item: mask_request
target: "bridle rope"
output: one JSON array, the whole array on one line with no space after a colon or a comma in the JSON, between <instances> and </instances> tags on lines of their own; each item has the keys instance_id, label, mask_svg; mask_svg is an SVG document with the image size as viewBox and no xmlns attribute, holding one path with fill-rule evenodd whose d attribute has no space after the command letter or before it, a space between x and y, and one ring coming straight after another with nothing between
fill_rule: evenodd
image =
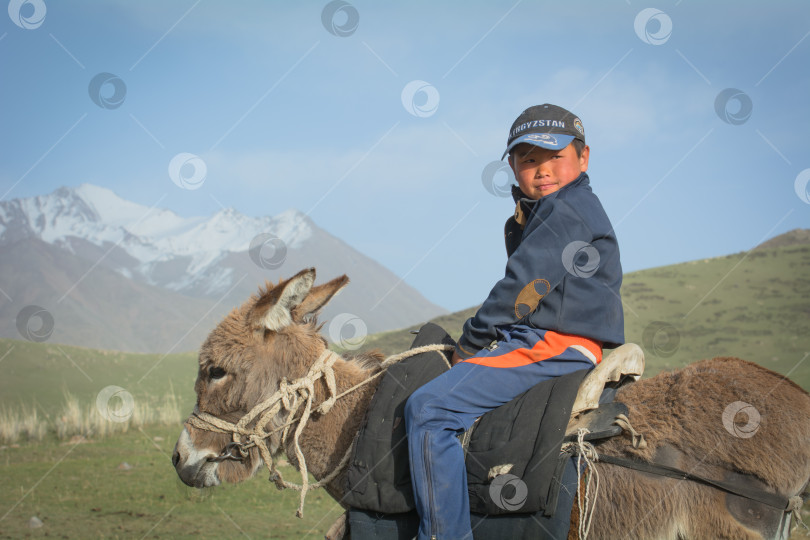
<instances>
[{"instance_id":1,"label":"bridle rope","mask_svg":"<svg viewBox=\"0 0 810 540\"><path fill-rule=\"evenodd\" d=\"M312 413L327 414L338 400L383 375L391 365L410 357L426 352L439 352L453 350L451 345L438 344L421 346L388 357L381 362L379 371L357 384L338 394L334 368L335 362L343 357L326 348L304 376L292 382L282 379L278 390L269 397L255 406L234 424L205 412L193 411L187 422L191 425L202 430L232 435L232 442L227 445L220 456L210 461L243 460L251 448L256 447L270 472L270 480L279 489L289 488L301 492L297 516L302 518L305 497L308 490L322 487L336 478L349 462L353 444L349 447L339 463L331 472L313 484L309 484L307 464L299 443L299 439ZM297 422L292 438L303 484L297 484L286 481L277 469L277 456L286 445L290 429ZM313 409L314 385L322 377L326 385L329 397ZM286 423L267 431L265 427L283 410L288 413ZM280 430L281 436L277 450L274 454L268 447L267 440ZM296 417L302 408L300 418Z\"/></svg>"}]
</instances>

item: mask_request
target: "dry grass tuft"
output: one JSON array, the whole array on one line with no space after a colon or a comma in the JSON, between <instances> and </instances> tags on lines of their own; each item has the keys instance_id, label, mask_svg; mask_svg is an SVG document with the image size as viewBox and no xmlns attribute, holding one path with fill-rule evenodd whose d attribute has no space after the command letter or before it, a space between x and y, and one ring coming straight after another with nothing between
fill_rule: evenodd
<instances>
[{"instance_id":1,"label":"dry grass tuft","mask_svg":"<svg viewBox=\"0 0 810 540\"><path fill-rule=\"evenodd\" d=\"M76 436L83 436L89 438L103 438L115 433L125 433L131 428L137 428L149 425L167 425L178 424L184 419L177 396L172 390L160 399L141 397L128 403L116 398L110 399L105 410L100 410L95 402L82 405L77 397L66 392L61 410L52 420L45 415L40 414L36 406L22 406L18 408L4 407L0 410L0 444L11 444L27 441L41 441L50 433L54 434L58 440L66 440Z\"/></svg>"}]
</instances>

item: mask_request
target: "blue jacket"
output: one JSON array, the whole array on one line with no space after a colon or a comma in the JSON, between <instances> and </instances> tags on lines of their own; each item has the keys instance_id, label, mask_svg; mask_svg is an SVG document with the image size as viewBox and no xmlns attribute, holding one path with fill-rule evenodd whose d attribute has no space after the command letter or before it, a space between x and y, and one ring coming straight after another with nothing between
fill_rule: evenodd
<instances>
[{"instance_id":1,"label":"blue jacket","mask_svg":"<svg viewBox=\"0 0 810 540\"><path fill-rule=\"evenodd\" d=\"M600 342L608 349L624 343L624 322L620 290L622 275L618 244L613 228L597 196L591 191L588 174L582 173L577 179L559 190L536 201L525 197L517 187L513 188L513 196L517 204L515 215L508 220L505 229L508 259L504 278L497 282L476 314L465 323L456 350L462 358L468 358L499 339L497 327L516 324L589 338Z\"/></svg>"}]
</instances>

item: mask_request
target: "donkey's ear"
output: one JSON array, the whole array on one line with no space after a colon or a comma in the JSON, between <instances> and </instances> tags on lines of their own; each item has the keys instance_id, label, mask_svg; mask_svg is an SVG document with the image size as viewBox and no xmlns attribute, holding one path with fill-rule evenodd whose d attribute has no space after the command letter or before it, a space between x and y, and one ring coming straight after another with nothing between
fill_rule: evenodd
<instances>
[{"instance_id":1,"label":"donkey's ear","mask_svg":"<svg viewBox=\"0 0 810 540\"><path fill-rule=\"evenodd\" d=\"M287 326L292 323L292 311L305 300L311 289L315 278L315 268L309 268L302 271L286 281L269 290L261 296L248 315L249 323L254 330L266 330L276 331Z\"/></svg>"},{"instance_id":2,"label":"donkey's ear","mask_svg":"<svg viewBox=\"0 0 810 540\"><path fill-rule=\"evenodd\" d=\"M317 315L324 306L339 292L349 283L349 279L345 274L324 284L312 288L306 297L292 312L292 317L295 322L301 322L308 316L312 316Z\"/></svg>"}]
</instances>

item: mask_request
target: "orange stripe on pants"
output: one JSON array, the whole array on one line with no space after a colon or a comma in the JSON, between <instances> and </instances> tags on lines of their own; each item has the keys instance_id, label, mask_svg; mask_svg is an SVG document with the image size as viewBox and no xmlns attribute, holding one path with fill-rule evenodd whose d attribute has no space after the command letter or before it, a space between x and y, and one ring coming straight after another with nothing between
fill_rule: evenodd
<instances>
[{"instance_id":1,"label":"orange stripe on pants","mask_svg":"<svg viewBox=\"0 0 810 540\"><path fill-rule=\"evenodd\" d=\"M583 347L593 354L598 365L602 358L602 350L599 342L579 336L559 333L551 331L546 331L543 339L539 341L532 349L517 349L500 356L478 357L468 358L465 362L491 367L508 368L524 366L561 355L569 347L577 345Z\"/></svg>"}]
</instances>

